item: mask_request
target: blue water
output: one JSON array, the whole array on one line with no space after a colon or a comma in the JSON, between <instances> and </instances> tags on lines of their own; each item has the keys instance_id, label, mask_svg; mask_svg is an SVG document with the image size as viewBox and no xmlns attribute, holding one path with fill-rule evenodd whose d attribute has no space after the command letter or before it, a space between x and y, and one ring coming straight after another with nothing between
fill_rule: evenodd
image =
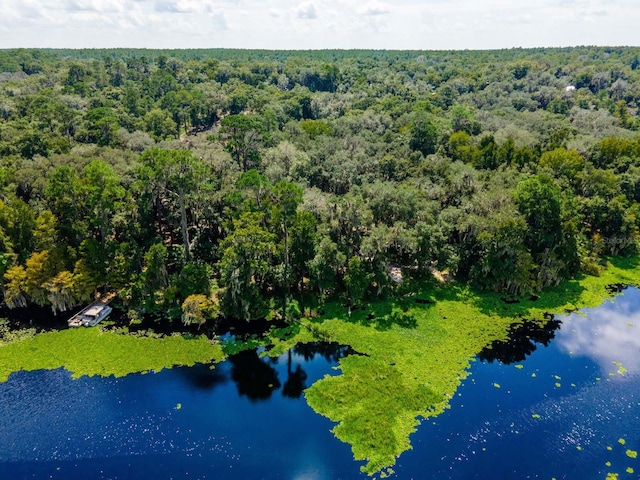
<instances>
[{"instance_id":1,"label":"blue water","mask_svg":"<svg viewBox=\"0 0 640 480\"><path fill-rule=\"evenodd\" d=\"M63 370L15 373L0 388L0 479L94 479L342 479L367 478L358 470L363 463L354 461L349 446L335 439L330 432L332 422L314 413L305 403L302 390L326 374L334 374L340 352L325 348L323 354L300 350L272 361L250 351L214 367L204 365L120 378L82 378L75 381ZM414 449L399 456L395 477L401 479L605 479L607 472L618 473L621 479L639 479L640 461L627 456L627 450L640 451L640 290L632 289L598 308L562 317L560 328L544 333L546 345L525 340L533 352L528 356L507 351L500 360L477 360L445 413L434 419L425 420L411 438Z\"/></svg>"}]
</instances>

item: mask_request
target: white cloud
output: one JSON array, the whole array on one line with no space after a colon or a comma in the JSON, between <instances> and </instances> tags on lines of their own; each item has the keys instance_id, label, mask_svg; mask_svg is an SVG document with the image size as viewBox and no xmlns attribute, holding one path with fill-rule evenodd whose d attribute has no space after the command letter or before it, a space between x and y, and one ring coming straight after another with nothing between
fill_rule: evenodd
<instances>
[{"instance_id":1,"label":"white cloud","mask_svg":"<svg viewBox=\"0 0 640 480\"><path fill-rule=\"evenodd\" d=\"M317 11L314 3L306 3L299 6L297 10L297 17L303 19L317 19Z\"/></svg>"},{"instance_id":2,"label":"white cloud","mask_svg":"<svg viewBox=\"0 0 640 480\"><path fill-rule=\"evenodd\" d=\"M36 46L59 47L107 47L111 46L162 47L323 48L445 49L468 48L504 48L521 46L620 45L638 45L636 20L640 15L640 4L634 0L542 0L533 3L521 0L332 0L0 0L0 45L4 47Z\"/></svg>"},{"instance_id":3,"label":"white cloud","mask_svg":"<svg viewBox=\"0 0 640 480\"><path fill-rule=\"evenodd\" d=\"M567 352L579 356L587 356L600 365L603 375L616 372L618 368L614 362L621 364L630 373L640 373L640 358L637 354L640 350L640 314L624 296L616 299L615 303L601 306L595 309L586 310L585 315L572 314L563 321L563 325L557 336L558 345Z\"/></svg>"},{"instance_id":4,"label":"white cloud","mask_svg":"<svg viewBox=\"0 0 640 480\"><path fill-rule=\"evenodd\" d=\"M67 9L73 11L84 11L107 12L122 12L126 10L124 0L69 0L67 4Z\"/></svg>"},{"instance_id":5,"label":"white cloud","mask_svg":"<svg viewBox=\"0 0 640 480\"><path fill-rule=\"evenodd\" d=\"M220 31L224 31L229 29L229 26L226 18L224 14L220 13L214 13L211 17L212 22L211 23L216 29Z\"/></svg>"},{"instance_id":6,"label":"white cloud","mask_svg":"<svg viewBox=\"0 0 640 480\"><path fill-rule=\"evenodd\" d=\"M389 5L376 1L369 1L364 3L358 7L357 12L362 15L370 16L385 15L391 11L391 7Z\"/></svg>"},{"instance_id":7,"label":"white cloud","mask_svg":"<svg viewBox=\"0 0 640 480\"><path fill-rule=\"evenodd\" d=\"M180 13L190 13L201 12L204 6L203 2L199 2L194 0L158 0L155 5L155 9L157 12Z\"/></svg>"}]
</instances>

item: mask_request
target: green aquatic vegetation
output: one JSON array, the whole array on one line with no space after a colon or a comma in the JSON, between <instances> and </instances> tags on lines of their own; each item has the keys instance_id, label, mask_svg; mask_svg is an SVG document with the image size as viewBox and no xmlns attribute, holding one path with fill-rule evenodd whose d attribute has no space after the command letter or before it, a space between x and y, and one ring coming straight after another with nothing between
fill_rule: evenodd
<instances>
[{"instance_id":1,"label":"green aquatic vegetation","mask_svg":"<svg viewBox=\"0 0 640 480\"><path fill-rule=\"evenodd\" d=\"M617 368L618 366L617 373L622 376L627 373L627 369L624 367L623 367L622 363L618 362L612 362Z\"/></svg>"},{"instance_id":2,"label":"green aquatic vegetation","mask_svg":"<svg viewBox=\"0 0 640 480\"><path fill-rule=\"evenodd\" d=\"M97 375L118 377L133 373L156 371L179 365L189 365L222 361L225 357L219 344L201 336L193 337L174 335L158 338L144 336L124 335L95 328L78 328L40 334L0 346L0 381L6 381L11 373L23 370L54 369L63 367L72 373L74 378Z\"/></svg>"},{"instance_id":3,"label":"green aquatic vegetation","mask_svg":"<svg viewBox=\"0 0 640 480\"><path fill-rule=\"evenodd\" d=\"M505 340L508 336L509 327L525 318L531 321L546 322L548 313L562 313L588 307L596 307L612 294L606 289L611 283L637 284L640 278L639 258L611 260L609 267L598 277L586 276L567 282L542 294L538 300L523 300L518 303L507 304L494 294L476 292L467 287L429 284L423 289L430 302L419 304L405 300L369 304L365 310L355 310L348 316L345 308L330 304L324 317L308 322L333 341L350 346L360 354L340 360L341 376L328 376L312 385L305 393L309 405L317 412L337 423L333 431L337 438L351 445L355 459L367 461L361 469L371 475L394 463L398 455L410 448L409 436L422 419L436 416L449 406L449 401L466 375L471 361L479 351L497 340ZM395 311L416 321L412 324L388 322ZM384 402L379 392L390 392L393 403ZM432 401L424 403L416 402L415 396ZM370 404L367 398L376 398L378 403ZM381 405L389 408L383 411Z\"/></svg>"},{"instance_id":4,"label":"green aquatic vegetation","mask_svg":"<svg viewBox=\"0 0 640 480\"><path fill-rule=\"evenodd\" d=\"M305 393L309 405L317 412L337 422L333 432L341 440L350 444L355 458L366 461L362 471L373 474L393 465L398 455L411 447L409 437L421 420L436 416L447 408L476 354L494 341L506 341L510 326L525 319L545 323L547 314L598 306L609 294L605 286L615 283L637 284L640 273L638 259L614 259L600 277L585 277L567 282L542 294L537 301L525 300L508 305L496 294L478 293L467 287L449 284L443 286L432 283L411 287L428 303L417 303L410 297L367 305L367 310L357 309L348 315L346 309L336 304L327 304L325 316L318 319L305 319L285 329L273 329L264 337L253 337L244 342L226 342L222 345L202 337L119 334L92 329L79 329L28 336L0 346L0 381L15 371L65 367L76 377L83 375L117 375L158 370L175 365L216 362L235 352L258 346L268 347L264 354L277 356L298 343L307 343L322 339L350 346L357 353L340 361L341 376L328 376L312 385Z\"/></svg>"},{"instance_id":5,"label":"green aquatic vegetation","mask_svg":"<svg viewBox=\"0 0 640 480\"><path fill-rule=\"evenodd\" d=\"M523 369L524 367L524 366L520 364L516 364L515 367L515 368L519 369Z\"/></svg>"},{"instance_id":6,"label":"green aquatic vegetation","mask_svg":"<svg viewBox=\"0 0 640 480\"><path fill-rule=\"evenodd\" d=\"M626 473L631 474L635 473L634 472L634 469L631 467L627 467L626 472Z\"/></svg>"},{"instance_id":7,"label":"green aquatic vegetation","mask_svg":"<svg viewBox=\"0 0 640 480\"><path fill-rule=\"evenodd\" d=\"M618 480L619 476L617 473L607 473L606 480Z\"/></svg>"},{"instance_id":8,"label":"green aquatic vegetation","mask_svg":"<svg viewBox=\"0 0 640 480\"><path fill-rule=\"evenodd\" d=\"M626 441L624 438L619 438L618 443L622 445L625 445Z\"/></svg>"},{"instance_id":9,"label":"green aquatic vegetation","mask_svg":"<svg viewBox=\"0 0 640 480\"><path fill-rule=\"evenodd\" d=\"M493 383L493 385L494 387L499 389L500 387L501 389L501 385L497 383Z\"/></svg>"},{"instance_id":10,"label":"green aquatic vegetation","mask_svg":"<svg viewBox=\"0 0 640 480\"><path fill-rule=\"evenodd\" d=\"M629 458L633 458L633 459L637 458L638 453L636 452L638 451L628 450L627 449L626 454Z\"/></svg>"},{"instance_id":11,"label":"green aquatic vegetation","mask_svg":"<svg viewBox=\"0 0 640 480\"><path fill-rule=\"evenodd\" d=\"M535 419L539 419L542 417L538 414L534 414L536 413L532 414L532 418Z\"/></svg>"}]
</instances>

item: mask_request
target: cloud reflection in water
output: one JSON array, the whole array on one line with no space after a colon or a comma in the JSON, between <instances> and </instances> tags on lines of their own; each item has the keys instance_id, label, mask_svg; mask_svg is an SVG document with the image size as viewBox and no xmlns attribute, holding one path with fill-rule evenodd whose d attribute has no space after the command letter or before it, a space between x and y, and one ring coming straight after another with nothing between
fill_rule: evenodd
<instances>
[{"instance_id":1,"label":"cloud reflection in water","mask_svg":"<svg viewBox=\"0 0 640 480\"><path fill-rule=\"evenodd\" d=\"M621 364L629 375L640 372L640 308L640 290L632 287L624 291L623 296L615 298L613 302L607 303L593 309L587 309L579 313L574 313L562 318L563 324L557 335L558 347L570 354L588 357L599 365L604 375L618 370L617 364Z\"/></svg>"}]
</instances>

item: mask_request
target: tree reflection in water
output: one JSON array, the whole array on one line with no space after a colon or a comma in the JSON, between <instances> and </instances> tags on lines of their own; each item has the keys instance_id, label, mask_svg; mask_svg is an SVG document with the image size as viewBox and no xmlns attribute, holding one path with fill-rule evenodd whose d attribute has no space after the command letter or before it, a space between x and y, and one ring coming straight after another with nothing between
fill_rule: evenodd
<instances>
[{"instance_id":1,"label":"tree reflection in water","mask_svg":"<svg viewBox=\"0 0 640 480\"><path fill-rule=\"evenodd\" d=\"M312 342L314 343L299 344L294 347L294 353L303 357L305 361L313 360L316 355L322 355L329 363L336 363L342 358L355 353L355 352L351 347L338 344L334 342Z\"/></svg>"},{"instance_id":2,"label":"tree reflection in water","mask_svg":"<svg viewBox=\"0 0 640 480\"><path fill-rule=\"evenodd\" d=\"M264 360L259 357L257 350L246 350L230 357L229 360L232 365L231 376L237 387L239 394L245 396L252 401L265 400L271 397L273 391L279 388L281 384L278 379L276 370Z\"/></svg>"},{"instance_id":3,"label":"tree reflection in water","mask_svg":"<svg viewBox=\"0 0 640 480\"><path fill-rule=\"evenodd\" d=\"M207 390L212 389L217 386L226 383L228 380L227 376L219 368L211 368L211 366L207 364L198 364L188 368L177 369L186 379L192 385L200 389Z\"/></svg>"},{"instance_id":4,"label":"tree reflection in water","mask_svg":"<svg viewBox=\"0 0 640 480\"><path fill-rule=\"evenodd\" d=\"M294 371L292 368L292 353L290 349L288 352L287 373L288 377L283 386L282 394L287 397L292 398L299 398L306 387L305 382L307 378L307 374L298 363Z\"/></svg>"},{"instance_id":5,"label":"tree reflection in water","mask_svg":"<svg viewBox=\"0 0 640 480\"><path fill-rule=\"evenodd\" d=\"M543 325L528 321L512 326L510 330L508 341L495 341L481 351L478 356L481 361L486 361L490 363L496 360L504 364L510 364L523 361L536 350L538 344L548 346L562 322L554 317L552 315Z\"/></svg>"},{"instance_id":6,"label":"tree reflection in water","mask_svg":"<svg viewBox=\"0 0 640 480\"><path fill-rule=\"evenodd\" d=\"M231 369L231 378L236 384L239 394L247 397L252 401L268 400L274 392L282 387L282 395L289 398L299 398L307 387L306 382L308 375L303 366L305 362L312 361L317 355L321 355L327 362L336 363L339 359L355 352L349 347L327 342L316 342L307 344L300 344L287 352L287 379L282 385L278 377L278 372L274 366L278 364L278 358L261 357L256 349L244 351L230 357Z\"/></svg>"}]
</instances>

